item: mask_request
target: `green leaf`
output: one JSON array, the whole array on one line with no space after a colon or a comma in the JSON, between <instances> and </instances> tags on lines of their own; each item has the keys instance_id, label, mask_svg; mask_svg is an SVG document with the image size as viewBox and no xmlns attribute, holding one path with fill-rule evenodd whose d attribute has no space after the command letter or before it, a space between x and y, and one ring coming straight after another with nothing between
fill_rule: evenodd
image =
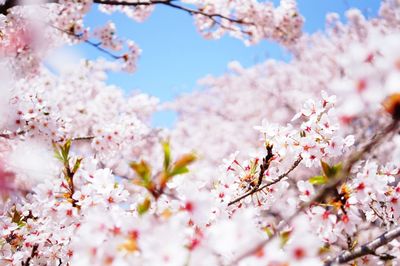
<instances>
[{"instance_id":1,"label":"green leaf","mask_svg":"<svg viewBox=\"0 0 400 266\"><path fill-rule=\"evenodd\" d=\"M25 222L21 220L22 221L19 221L17 225L18 225L19 228L21 228L25 226L26 224L26 222Z\"/></svg>"},{"instance_id":2,"label":"green leaf","mask_svg":"<svg viewBox=\"0 0 400 266\"><path fill-rule=\"evenodd\" d=\"M289 231L284 231L280 233L281 247L285 246L288 241L290 237L290 233L292 232Z\"/></svg>"},{"instance_id":3,"label":"green leaf","mask_svg":"<svg viewBox=\"0 0 400 266\"><path fill-rule=\"evenodd\" d=\"M170 175L171 177L174 176L184 174L189 172L189 169L185 166L183 166L178 168L174 167L175 168L171 171Z\"/></svg>"},{"instance_id":4,"label":"green leaf","mask_svg":"<svg viewBox=\"0 0 400 266\"><path fill-rule=\"evenodd\" d=\"M188 153L190 154L185 154L181 156L178 160L175 161L174 168L180 168L186 166L187 166L192 163L196 160L196 155L192 153Z\"/></svg>"},{"instance_id":5,"label":"green leaf","mask_svg":"<svg viewBox=\"0 0 400 266\"><path fill-rule=\"evenodd\" d=\"M264 227L263 230L268 236L268 237L272 237L273 235L273 234L272 230L268 227Z\"/></svg>"},{"instance_id":6,"label":"green leaf","mask_svg":"<svg viewBox=\"0 0 400 266\"><path fill-rule=\"evenodd\" d=\"M168 141L164 141L166 142L162 142L162 145L164 153L164 171L166 171L167 173L171 160L171 154L170 145Z\"/></svg>"},{"instance_id":7,"label":"green leaf","mask_svg":"<svg viewBox=\"0 0 400 266\"><path fill-rule=\"evenodd\" d=\"M322 172L325 176L330 177L331 173L331 167L325 162L321 160L321 162Z\"/></svg>"},{"instance_id":8,"label":"green leaf","mask_svg":"<svg viewBox=\"0 0 400 266\"><path fill-rule=\"evenodd\" d=\"M57 143L53 142L52 143L54 151L54 157L60 161L63 162L63 159L60 151L61 149L61 148Z\"/></svg>"},{"instance_id":9,"label":"green leaf","mask_svg":"<svg viewBox=\"0 0 400 266\"><path fill-rule=\"evenodd\" d=\"M69 139L65 142L64 146L63 144L62 146L55 143L53 143L53 145L55 152L54 154L55 158L56 158L65 164L67 164L69 161L69 155L71 144L71 140Z\"/></svg>"},{"instance_id":10,"label":"green leaf","mask_svg":"<svg viewBox=\"0 0 400 266\"><path fill-rule=\"evenodd\" d=\"M343 166L341 162L337 164L332 167L332 171L333 170L335 175L339 173L341 171L342 171Z\"/></svg>"},{"instance_id":11,"label":"green leaf","mask_svg":"<svg viewBox=\"0 0 400 266\"><path fill-rule=\"evenodd\" d=\"M172 169L168 174L169 177L173 177L172 176L184 174L189 172L189 170L187 166L192 163L196 160L196 155L192 153L188 153L190 154L185 154L182 156L176 161L175 161L174 165Z\"/></svg>"},{"instance_id":12,"label":"green leaf","mask_svg":"<svg viewBox=\"0 0 400 266\"><path fill-rule=\"evenodd\" d=\"M322 185L327 183L328 179L327 177L323 175L318 175L320 176L315 176L310 178L309 181L311 184L316 185Z\"/></svg>"},{"instance_id":13,"label":"green leaf","mask_svg":"<svg viewBox=\"0 0 400 266\"><path fill-rule=\"evenodd\" d=\"M258 162L256 160L253 160L251 161L250 174L253 175L256 173L258 165Z\"/></svg>"},{"instance_id":14,"label":"green leaf","mask_svg":"<svg viewBox=\"0 0 400 266\"><path fill-rule=\"evenodd\" d=\"M151 181L151 170L150 166L144 161L142 160L138 163L134 162L130 163L130 166L135 172L144 182L146 184L150 183Z\"/></svg>"},{"instance_id":15,"label":"green leaf","mask_svg":"<svg viewBox=\"0 0 400 266\"><path fill-rule=\"evenodd\" d=\"M149 198L146 198L142 203L138 204L137 209L137 210L140 216L141 215L142 215L148 211L151 205L151 202Z\"/></svg>"},{"instance_id":16,"label":"green leaf","mask_svg":"<svg viewBox=\"0 0 400 266\"><path fill-rule=\"evenodd\" d=\"M74 172L72 173L77 173L75 172L79 169L82 159L84 158L78 158L75 163L72 171Z\"/></svg>"},{"instance_id":17,"label":"green leaf","mask_svg":"<svg viewBox=\"0 0 400 266\"><path fill-rule=\"evenodd\" d=\"M72 140L68 139L61 149L61 153L64 160L66 163L69 159L69 154L71 145L71 141Z\"/></svg>"},{"instance_id":18,"label":"green leaf","mask_svg":"<svg viewBox=\"0 0 400 266\"><path fill-rule=\"evenodd\" d=\"M54 157L59 160L59 161L64 162L64 161L59 151L57 149L54 153Z\"/></svg>"},{"instance_id":19,"label":"green leaf","mask_svg":"<svg viewBox=\"0 0 400 266\"><path fill-rule=\"evenodd\" d=\"M339 163L331 167L330 165L325 162L321 160L321 164L323 175L327 177L328 178L332 178L334 177L341 171L342 167L342 163Z\"/></svg>"}]
</instances>

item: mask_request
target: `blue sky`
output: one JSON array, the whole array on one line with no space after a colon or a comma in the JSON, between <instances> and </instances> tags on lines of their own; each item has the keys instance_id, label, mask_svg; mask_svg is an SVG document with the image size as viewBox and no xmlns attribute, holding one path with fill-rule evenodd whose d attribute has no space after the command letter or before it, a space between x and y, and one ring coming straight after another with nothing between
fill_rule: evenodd
<instances>
[{"instance_id":1,"label":"blue sky","mask_svg":"<svg viewBox=\"0 0 400 266\"><path fill-rule=\"evenodd\" d=\"M157 96L163 101L171 100L179 94L193 90L196 86L196 81L209 74L216 75L223 74L229 61L236 60L246 67L261 62L267 58L288 59L289 55L276 44L265 41L253 46L247 47L239 40L226 36L219 40L206 40L197 33L192 18L186 13L164 6L156 6L155 11L144 23L138 23L118 13L111 16L98 12L96 7L87 17L85 23L93 28L97 25L101 25L109 20L113 20L117 26L119 36L133 40L142 48L143 52L138 64L138 69L134 74L118 73L111 73L108 82L119 86L128 92L138 90ZM298 0L299 10L306 20L304 30L309 33L324 29L325 23L325 15L329 12L336 12L342 15L349 6L358 8L370 16L376 15L380 1L376 0ZM83 44L74 48L85 58L93 59L104 55L88 45ZM161 126L170 125L174 115L168 114L162 114L155 117L154 123Z\"/></svg>"}]
</instances>

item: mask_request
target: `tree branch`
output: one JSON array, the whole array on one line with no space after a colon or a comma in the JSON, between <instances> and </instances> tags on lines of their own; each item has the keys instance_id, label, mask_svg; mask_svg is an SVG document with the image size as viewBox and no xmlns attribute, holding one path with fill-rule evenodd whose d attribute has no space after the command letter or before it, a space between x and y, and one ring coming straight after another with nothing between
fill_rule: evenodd
<instances>
[{"instance_id":1,"label":"tree branch","mask_svg":"<svg viewBox=\"0 0 400 266\"><path fill-rule=\"evenodd\" d=\"M340 255L332 259L325 262L324 265L329 266L336 264L342 264L346 263L363 256L368 255L376 255L376 251L378 248L387 244L396 238L400 237L400 226L386 232L377 238L361 246L356 248L352 251L345 251Z\"/></svg>"},{"instance_id":2,"label":"tree branch","mask_svg":"<svg viewBox=\"0 0 400 266\"><path fill-rule=\"evenodd\" d=\"M32 259L33 258L37 255L37 253L39 245L37 244L35 244L32 248L31 254L30 257L27 258L25 262L23 260L21 263L22 266L29 266Z\"/></svg>"},{"instance_id":3,"label":"tree branch","mask_svg":"<svg viewBox=\"0 0 400 266\"><path fill-rule=\"evenodd\" d=\"M228 206L230 206L253 194L262 190L268 187L277 183L289 174L299 165L302 160L302 157L299 157L293 164L289 170L288 170L284 173L280 175L275 179L266 183L266 184L260 187L256 187L248 192L237 198L228 203Z\"/></svg>"},{"instance_id":4,"label":"tree branch","mask_svg":"<svg viewBox=\"0 0 400 266\"><path fill-rule=\"evenodd\" d=\"M202 15L207 17L211 19L215 22L218 23L215 18L223 19L234 23L243 24L253 24L245 21L241 19L237 19L225 16L221 14L215 13L207 13L199 9L193 9L180 5L173 3L176 0L149 0L145 2L141 1L134 2L128 1L106 0L93 0L93 3L106 5L117 6L141 6L160 5L165 5L176 9L181 10L191 15ZM6 0L5 4L0 6L0 13L6 15L9 9L16 6L29 4L30 3L21 3L17 0ZM59 3L59 0L47 0L43 3Z\"/></svg>"},{"instance_id":5,"label":"tree branch","mask_svg":"<svg viewBox=\"0 0 400 266\"><path fill-rule=\"evenodd\" d=\"M23 135L27 132L25 131L17 131L19 132L4 133L0 133L0 138L11 139L12 137L21 136L19 135Z\"/></svg>"},{"instance_id":6,"label":"tree branch","mask_svg":"<svg viewBox=\"0 0 400 266\"><path fill-rule=\"evenodd\" d=\"M95 43L89 40L84 39L83 41L93 47L106 54L114 59L119 59L123 58L123 55L116 55L106 49L102 47L101 48L102 43ZM74 32L60 28L51 24L47 23L44 22L44 23L53 28L70 36L77 39L78 40L82 40L82 35L80 34L75 34Z\"/></svg>"}]
</instances>

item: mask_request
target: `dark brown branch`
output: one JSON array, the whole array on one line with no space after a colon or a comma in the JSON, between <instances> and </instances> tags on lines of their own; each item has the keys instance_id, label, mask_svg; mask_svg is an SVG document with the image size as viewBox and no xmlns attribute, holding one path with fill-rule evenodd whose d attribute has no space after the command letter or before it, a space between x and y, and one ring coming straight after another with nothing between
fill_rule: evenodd
<instances>
[{"instance_id":1,"label":"dark brown branch","mask_svg":"<svg viewBox=\"0 0 400 266\"><path fill-rule=\"evenodd\" d=\"M267 171L270 165L270 161L273 159L274 155L272 151L273 149L273 145L267 145L266 147L267 151L267 155L263 158L262 164L260 166L260 173L257 182L256 188L260 187L261 183L262 183L265 171Z\"/></svg>"},{"instance_id":2,"label":"dark brown branch","mask_svg":"<svg viewBox=\"0 0 400 266\"><path fill-rule=\"evenodd\" d=\"M0 14L7 15L8 9L12 8L12 7L17 5L17 0L8 0L10 1L6 1L5 4L0 6Z\"/></svg>"},{"instance_id":3,"label":"dark brown branch","mask_svg":"<svg viewBox=\"0 0 400 266\"><path fill-rule=\"evenodd\" d=\"M10 139L14 137L23 135L28 132L24 131L18 131L20 132L4 133L0 133L0 138ZM95 136L90 135L88 136L80 136L72 138L71 137L71 141L80 141L91 140L95 138ZM61 139L59 140L55 142L61 142L65 141L65 139Z\"/></svg>"},{"instance_id":4,"label":"dark brown branch","mask_svg":"<svg viewBox=\"0 0 400 266\"><path fill-rule=\"evenodd\" d=\"M80 136L82 137L77 137L71 138L71 141L82 141L91 140L95 138L95 136Z\"/></svg>"},{"instance_id":5,"label":"dark brown branch","mask_svg":"<svg viewBox=\"0 0 400 266\"><path fill-rule=\"evenodd\" d=\"M167 2L171 2L174 0L150 0L146 2L139 2L117 1L107 1L95 0L92 2L99 4L113 5L118 6L116 5L127 6L146 6L158 4L163 4ZM6 0L5 4L4 5L0 5L0 13L6 15L7 15L9 9L14 7L16 6L27 5L31 5L36 4L35 2L31 3L28 1L22 2L24 1L18 0ZM57 0L45 0L45 1L40 2L45 4L48 3L58 3L61 1Z\"/></svg>"},{"instance_id":6,"label":"dark brown branch","mask_svg":"<svg viewBox=\"0 0 400 266\"><path fill-rule=\"evenodd\" d=\"M239 197L235 199L228 203L228 206L230 206L253 194L262 190L268 187L277 183L289 174L299 165L302 160L302 159L300 156L293 164L289 170L288 170L284 173L280 175L275 179L267 183L260 187L257 187L253 189Z\"/></svg>"},{"instance_id":7,"label":"dark brown branch","mask_svg":"<svg viewBox=\"0 0 400 266\"><path fill-rule=\"evenodd\" d=\"M241 24L251 24L240 19L236 19L232 18L216 13L206 13L200 10L192 9L182 6L172 3L172 1L167 1L162 3L164 5L170 6L170 7L178 9L186 12L190 14L191 15L201 15L207 17L211 19L215 22L214 18L218 18L226 20L230 22Z\"/></svg>"},{"instance_id":8,"label":"dark brown branch","mask_svg":"<svg viewBox=\"0 0 400 266\"><path fill-rule=\"evenodd\" d=\"M174 1L172 0L149 0L145 2L141 1L141 2L122 1L108 0L95 0L92 2L99 4L111 5L118 6L147 6L151 5L168 3Z\"/></svg>"},{"instance_id":9,"label":"dark brown branch","mask_svg":"<svg viewBox=\"0 0 400 266\"><path fill-rule=\"evenodd\" d=\"M386 232L377 238L372 241L354 249L353 251L346 251L340 255L332 259L325 262L324 266L330 266L336 264L342 264L346 263L363 256L368 255L377 255L376 250L380 247L385 245L397 238L400 237L400 226Z\"/></svg>"},{"instance_id":10,"label":"dark brown branch","mask_svg":"<svg viewBox=\"0 0 400 266\"><path fill-rule=\"evenodd\" d=\"M7 15L10 9L16 6L29 5L37 5L36 1L32 1L14 0L6 0L4 5L0 5L0 14ZM58 0L46 0L44 1L40 1L40 4L44 3L57 3L60 1Z\"/></svg>"},{"instance_id":11,"label":"dark brown branch","mask_svg":"<svg viewBox=\"0 0 400 266\"><path fill-rule=\"evenodd\" d=\"M18 132L6 133L2 133L0 134L0 138L11 139L13 137L19 136L24 134L27 132L25 131L20 131Z\"/></svg>"},{"instance_id":12,"label":"dark brown branch","mask_svg":"<svg viewBox=\"0 0 400 266\"><path fill-rule=\"evenodd\" d=\"M124 55L116 55L111 52L108 50L102 47L101 48L102 43L95 43L89 40L86 40L85 38L84 42L95 48L101 52L102 52L106 54L114 59L120 59L124 57ZM53 28L70 36L78 40L82 40L82 35L80 34L75 34L74 32L60 28L56 26L46 23L48 25Z\"/></svg>"},{"instance_id":13,"label":"dark brown branch","mask_svg":"<svg viewBox=\"0 0 400 266\"><path fill-rule=\"evenodd\" d=\"M98 0L94 0L93 2L98 4L102 4L120 6L146 6L159 4L168 6L177 9L181 10L191 15L201 15L209 18L216 22L215 18L219 18L228 21L240 24L251 24L241 19L236 19L225 16L221 14L215 13L207 13L201 10L197 9L192 9L181 5L175 4L173 0L150 0L146 2L134 2L120 1L116 1L104 0L106 1Z\"/></svg>"},{"instance_id":14,"label":"dark brown branch","mask_svg":"<svg viewBox=\"0 0 400 266\"><path fill-rule=\"evenodd\" d=\"M140 1L136 2L127 1L99 0L94 0L93 3L100 4L116 6L140 6L161 5L165 5L177 9L181 10L191 15L201 15L211 18L209 19L218 18L223 19L232 22L240 24L251 24L241 19L237 19L225 16L221 14L215 13L207 13L201 10L197 9L193 9L180 5L174 3L174 0L151 0L144 2ZM0 13L7 15L8 9L22 4L25 5L29 4L29 2L25 3L21 3L17 0L8 0L5 4L0 6ZM46 3L58 3L58 0L48 0L42 2Z\"/></svg>"},{"instance_id":15,"label":"dark brown branch","mask_svg":"<svg viewBox=\"0 0 400 266\"><path fill-rule=\"evenodd\" d=\"M36 244L32 247L31 255L24 261L26 262L22 261L21 264L23 266L28 266L30 265L30 261L37 255L38 248L39 246L40 245Z\"/></svg>"}]
</instances>

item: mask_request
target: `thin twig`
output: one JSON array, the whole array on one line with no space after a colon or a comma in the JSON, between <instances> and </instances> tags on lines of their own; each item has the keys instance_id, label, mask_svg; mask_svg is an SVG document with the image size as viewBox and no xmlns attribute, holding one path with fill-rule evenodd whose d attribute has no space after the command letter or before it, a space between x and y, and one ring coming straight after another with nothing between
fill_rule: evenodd
<instances>
[{"instance_id":1,"label":"thin twig","mask_svg":"<svg viewBox=\"0 0 400 266\"><path fill-rule=\"evenodd\" d=\"M277 183L289 174L299 165L302 160L302 157L299 157L293 164L289 170L288 170L284 173L280 175L275 179L267 183L260 187L257 187L244 194L228 203L228 206L230 206L253 194L259 191L263 190L268 187Z\"/></svg>"},{"instance_id":2,"label":"thin twig","mask_svg":"<svg viewBox=\"0 0 400 266\"><path fill-rule=\"evenodd\" d=\"M165 1L150 0L146 2L139 2L117 1L110 1L94 0L93 2L98 4L102 4L118 6L146 6L159 4L168 6L177 9L181 10L191 15L201 15L209 18L214 20L216 18L218 18L226 20L230 22L241 24L253 24L251 23L245 22L244 20L240 19L231 18L218 13L207 13L201 10L196 9L192 9L181 5L175 4L173 0L163 0Z\"/></svg>"},{"instance_id":3,"label":"thin twig","mask_svg":"<svg viewBox=\"0 0 400 266\"><path fill-rule=\"evenodd\" d=\"M87 44L106 54L112 58L115 59L120 59L124 57L123 55L118 55L114 54L108 50L102 47L102 43L95 43L89 40L85 39L82 38L82 34L77 34L69 30L67 30L63 29L51 24L47 23L44 24L46 24L53 28L70 36L78 40L82 41L82 40Z\"/></svg>"},{"instance_id":4,"label":"thin twig","mask_svg":"<svg viewBox=\"0 0 400 266\"><path fill-rule=\"evenodd\" d=\"M5 133L1 133L0 136L0 138L11 139L9 138L14 137L22 135L26 133L26 131L19 131L17 132Z\"/></svg>"},{"instance_id":5,"label":"thin twig","mask_svg":"<svg viewBox=\"0 0 400 266\"><path fill-rule=\"evenodd\" d=\"M29 266L30 264L31 259L35 257L36 255L37 257L37 253L39 245L38 244L34 244L32 248L31 255L27 258L25 262L23 260L21 264L23 266Z\"/></svg>"},{"instance_id":6,"label":"thin twig","mask_svg":"<svg viewBox=\"0 0 400 266\"><path fill-rule=\"evenodd\" d=\"M79 136L81 137L77 137L71 138L71 141L80 141L91 140L95 138L95 136Z\"/></svg>"},{"instance_id":7,"label":"thin twig","mask_svg":"<svg viewBox=\"0 0 400 266\"><path fill-rule=\"evenodd\" d=\"M380 217L381 222L382 220L383 226L387 226L387 222L386 220L383 216L383 214L381 215L378 211L373 205L373 203L372 201L369 205L370 208L379 219Z\"/></svg>"}]
</instances>

